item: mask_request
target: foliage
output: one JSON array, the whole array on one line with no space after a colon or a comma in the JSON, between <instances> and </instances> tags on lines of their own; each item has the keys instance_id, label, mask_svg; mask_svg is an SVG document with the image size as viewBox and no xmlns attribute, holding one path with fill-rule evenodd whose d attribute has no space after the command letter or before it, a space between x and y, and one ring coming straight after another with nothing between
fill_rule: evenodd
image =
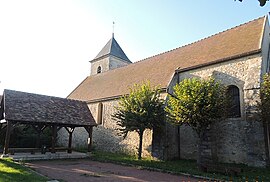
<instances>
[{"instance_id":1,"label":"foliage","mask_svg":"<svg viewBox=\"0 0 270 182\"><path fill-rule=\"evenodd\" d=\"M13 129L10 138L10 147L18 147L27 148L27 147L31 148L35 147L37 140L37 132L29 125L16 125ZM50 146L51 144L51 130L48 128L46 128L42 133L40 138L41 142L40 140L41 145ZM5 136L5 132L1 132L0 135L0 145L4 146Z\"/></svg>"},{"instance_id":2,"label":"foliage","mask_svg":"<svg viewBox=\"0 0 270 182\"><path fill-rule=\"evenodd\" d=\"M205 80L200 80L196 78L190 79L185 79L175 86L173 96L169 96L168 103L165 109L167 113L168 118L171 123L180 125L185 123L191 126L198 134L200 137L200 133L206 129L211 123L217 119L225 116L226 110L227 101L226 96L226 88L218 82L213 79Z\"/></svg>"},{"instance_id":3,"label":"foliage","mask_svg":"<svg viewBox=\"0 0 270 182\"><path fill-rule=\"evenodd\" d=\"M44 182L49 180L46 178L33 173L27 168L13 162L9 159L0 159L0 181L3 182L18 181L37 182Z\"/></svg>"},{"instance_id":4,"label":"foliage","mask_svg":"<svg viewBox=\"0 0 270 182\"><path fill-rule=\"evenodd\" d=\"M223 179L221 180L212 180L215 181L224 181L222 180L229 181L270 181L270 177L269 168L261 168L249 167L245 165L237 164L218 164L224 166L237 167L242 169L243 171L237 176L232 177L214 173L208 173L199 171L196 164L196 161L192 160L184 160L162 161L152 160L148 158L144 158L141 160L137 160L135 156L131 156L123 154L118 154L98 151L94 151L91 156L91 160L95 160L103 162L111 162L123 165L133 165L137 166L141 168L160 171L164 172L168 172L174 174L190 174L190 176L197 175L217 179Z\"/></svg>"},{"instance_id":5,"label":"foliage","mask_svg":"<svg viewBox=\"0 0 270 182\"><path fill-rule=\"evenodd\" d=\"M131 88L129 95L124 96L120 99L118 108L117 106L117 111L111 116L117 121L117 125L121 127L120 132L125 138L128 133L134 131L138 133L140 138L139 148L138 151L138 155L139 159L141 158L142 144L143 132L147 129L152 129L161 128L162 124L164 120L164 111L163 107L164 101L160 97L160 93L161 91L159 87L151 87L150 82L145 82L140 85L136 84Z\"/></svg>"},{"instance_id":6,"label":"foliage","mask_svg":"<svg viewBox=\"0 0 270 182\"><path fill-rule=\"evenodd\" d=\"M263 124L265 135L264 134L265 139L266 155L266 160L267 166L270 166L269 151L269 138L266 133L270 132L269 131L270 117L270 110L269 112L270 104L270 74L268 73L263 76L263 82L261 83L260 92L260 102L258 102L258 104L259 116Z\"/></svg>"},{"instance_id":7,"label":"foliage","mask_svg":"<svg viewBox=\"0 0 270 182\"><path fill-rule=\"evenodd\" d=\"M259 106L261 117L262 121L268 123L270 123L270 109L269 111L270 105L270 74L265 74L263 77L263 82L261 84L260 91L260 95L261 103L258 104Z\"/></svg>"},{"instance_id":8,"label":"foliage","mask_svg":"<svg viewBox=\"0 0 270 182\"><path fill-rule=\"evenodd\" d=\"M260 6L264 6L265 5L267 1L270 1L268 0L258 0L260 4ZM241 2L244 0L239 0Z\"/></svg>"}]
</instances>

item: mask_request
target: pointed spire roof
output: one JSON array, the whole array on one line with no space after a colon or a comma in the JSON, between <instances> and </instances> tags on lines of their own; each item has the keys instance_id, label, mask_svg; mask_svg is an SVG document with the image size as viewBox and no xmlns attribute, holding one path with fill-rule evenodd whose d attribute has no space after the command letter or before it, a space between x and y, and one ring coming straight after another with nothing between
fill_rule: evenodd
<instances>
[{"instance_id":1,"label":"pointed spire roof","mask_svg":"<svg viewBox=\"0 0 270 182\"><path fill-rule=\"evenodd\" d=\"M109 56L111 55L119 58L129 63L131 63L131 62L126 55L115 39L114 36L114 34L112 34L112 37L103 48L98 54L92 61L104 58L104 57Z\"/></svg>"}]
</instances>

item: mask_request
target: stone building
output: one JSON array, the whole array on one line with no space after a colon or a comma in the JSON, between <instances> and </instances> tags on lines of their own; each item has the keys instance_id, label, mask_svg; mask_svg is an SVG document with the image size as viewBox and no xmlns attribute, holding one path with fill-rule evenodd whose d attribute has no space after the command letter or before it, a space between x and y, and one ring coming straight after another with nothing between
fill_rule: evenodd
<instances>
[{"instance_id":1,"label":"stone building","mask_svg":"<svg viewBox=\"0 0 270 182\"><path fill-rule=\"evenodd\" d=\"M259 99L259 89L263 74L269 72L269 47L270 41L268 17L265 16L208 37L188 45L171 50L137 62L131 63L113 36L96 57L91 62L91 74L72 91L68 98L86 101L98 125L93 132L93 144L97 149L114 152L136 153L138 144L138 137L136 133L130 133L125 140L118 133L118 128L111 116L114 112L120 97L128 93L128 88L134 84L147 80L153 85L160 85L164 92L162 96L166 98L167 94L172 92L172 87L178 82L185 78L195 77L206 78L211 76L228 86L228 91L234 99L235 106L231 112L230 117L225 121L218 121L211 129L212 153L219 162L243 163L255 166L264 166L269 156L269 147L265 144L269 143L269 128L264 129L263 124L253 117L254 107ZM145 132L143 144L143 154L165 159L179 158L195 159L197 155L197 137L190 127L185 125L178 127L166 123L165 130L161 133L149 130ZM87 144L81 141L82 136L87 134L82 130L76 130L74 134L74 143L79 147L83 147ZM65 144L66 133L62 130L59 140L59 144Z\"/></svg>"}]
</instances>

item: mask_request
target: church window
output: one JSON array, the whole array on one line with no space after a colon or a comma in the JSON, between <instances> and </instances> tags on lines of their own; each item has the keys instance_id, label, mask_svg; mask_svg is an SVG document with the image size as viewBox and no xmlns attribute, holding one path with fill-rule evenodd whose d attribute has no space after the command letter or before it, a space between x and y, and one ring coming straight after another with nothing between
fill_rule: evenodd
<instances>
[{"instance_id":1,"label":"church window","mask_svg":"<svg viewBox=\"0 0 270 182\"><path fill-rule=\"evenodd\" d=\"M97 74L101 73L101 66L98 66L97 70Z\"/></svg>"},{"instance_id":2,"label":"church window","mask_svg":"<svg viewBox=\"0 0 270 182\"><path fill-rule=\"evenodd\" d=\"M240 96L239 89L238 87L234 85L230 85L228 88L227 93L230 100L229 101L228 115L230 118L234 118L241 117L240 104Z\"/></svg>"},{"instance_id":3,"label":"church window","mask_svg":"<svg viewBox=\"0 0 270 182\"><path fill-rule=\"evenodd\" d=\"M102 103L98 103L98 107L97 118L97 124L102 124L103 116L103 104Z\"/></svg>"}]
</instances>

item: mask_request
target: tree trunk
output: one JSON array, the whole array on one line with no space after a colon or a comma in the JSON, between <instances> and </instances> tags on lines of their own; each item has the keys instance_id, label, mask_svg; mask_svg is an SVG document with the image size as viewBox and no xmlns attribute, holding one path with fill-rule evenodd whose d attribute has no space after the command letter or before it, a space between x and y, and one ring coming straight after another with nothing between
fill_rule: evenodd
<instances>
[{"instance_id":1,"label":"tree trunk","mask_svg":"<svg viewBox=\"0 0 270 182\"><path fill-rule=\"evenodd\" d=\"M213 163L211 149L210 132L208 129L204 129L206 130L201 131L199 135L198 152L197 164L199 169L200 170L205 172L206 170L206 165L209 164Z\"/></svg>"},{"instance_id":2,"label":"tree trunk","mask_svg":"<svg viewBox=\"0 0 270 182\"><path fill-rule=\"evenodd\" d=\"M138 159L141 160L142 156L141 158L142 154L142 150L143 136L144 130L140 130L139 133L139 142L138 155Z\"/></svg>"},{"instance_id":3,"label":"tree trunk","mask_svg":"<svg viewBox=\"0 0 270 182\"><path fill-rule=\"evenodd\" d=\"M197 161L197 165L199 169L199 170L204 171L205 171L204 165L203 162L203 156L202 154L203 150L203 146L202 148L203 144L203 140L204 141L203 137L204 133L203 135L204 132L203 132L198 135L199 137L198 147L197 145L198 149L198 154Z\"/></svg>"}]
</instances>

